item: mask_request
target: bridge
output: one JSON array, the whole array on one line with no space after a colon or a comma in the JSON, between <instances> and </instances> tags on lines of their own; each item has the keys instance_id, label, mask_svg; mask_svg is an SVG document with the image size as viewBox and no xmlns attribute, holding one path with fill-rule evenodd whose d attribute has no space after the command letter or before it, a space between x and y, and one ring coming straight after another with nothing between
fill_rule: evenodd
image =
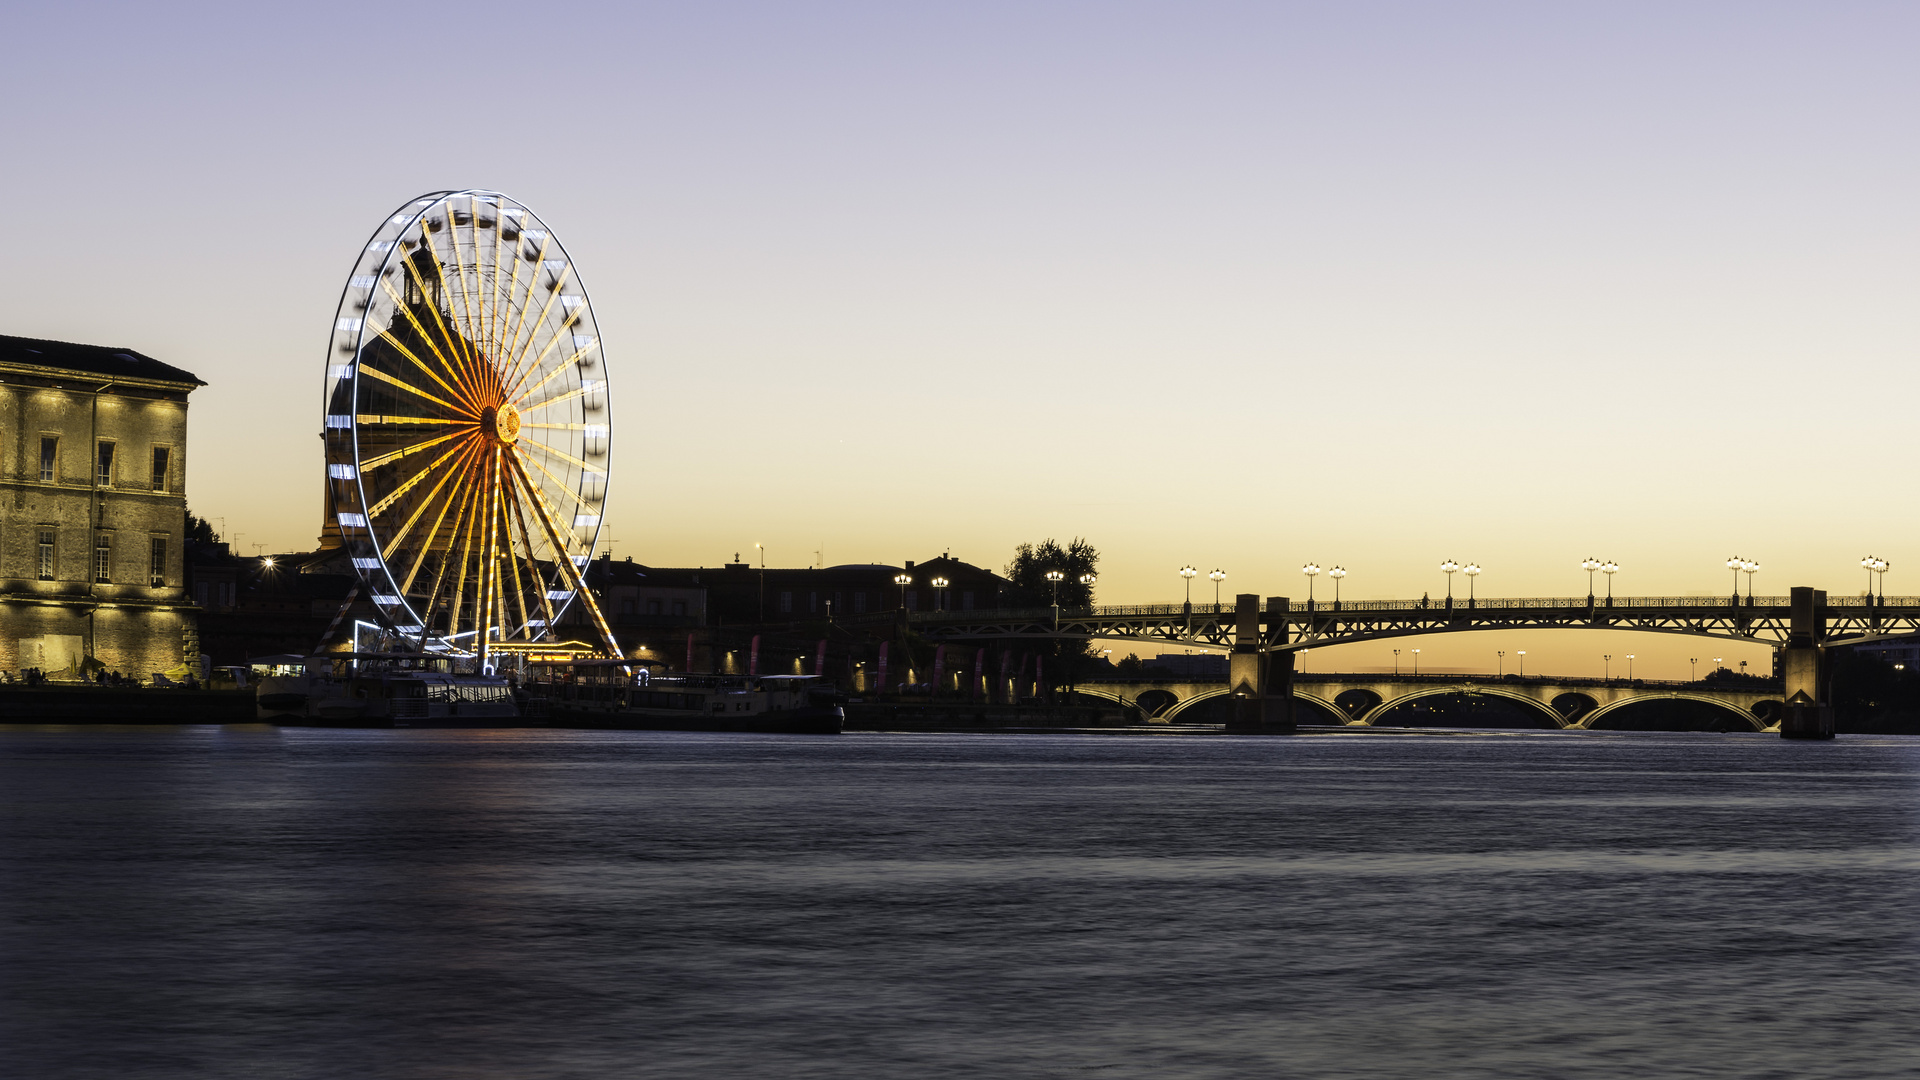
<instances>
[{"instance_id":1,"label":"bridge","mask_svg":"<svg viewBox=\"0 0 1920 1080\"><path fill-rule=\"evenodd\" d=\"M1779 730L1784 737L1831 738L1832 714L1828 699L1826 651L1830 648L1920 633L1920 598L1836 597L1809 587L1795 587L1787 597L1693 597L1395 600L1318 603L1239 593L1232 608L1191 604L1002 610L880 613L867 619L896 619L900 628L936 640L1065 639L1228 651L1230 691L1239 703L1238 730L1286 730L1294 727L1294 661L1301 649L1427 634L1499 629L1600 628L1676 634L1773 645L1785 683Z\"/></svg>"},{"instance_id":2,"label":"bridge","mask_svg":"<svg viewBox=\"0 0 1920 1080\"><path fill-rule=\"evenodd\" d=\"M1693 701L1720 709L1731 730L1775 731L1784 706L1782 691L1774 687L1728 687L1699 682L1437 675L1294 674L1292 693L1299 722L1371 727L1397 707L1424 699L1457 695L1512 702L1538 717L1544 724L1563 729L1593 729L1630 705L1654 701ZM1077 682L1073 692L1137 707L1150 720L1177 724L1201 711L1199 706L1231 696L1235 689L1225 680L1168 679Z\"/></svg>"}]
</instances>

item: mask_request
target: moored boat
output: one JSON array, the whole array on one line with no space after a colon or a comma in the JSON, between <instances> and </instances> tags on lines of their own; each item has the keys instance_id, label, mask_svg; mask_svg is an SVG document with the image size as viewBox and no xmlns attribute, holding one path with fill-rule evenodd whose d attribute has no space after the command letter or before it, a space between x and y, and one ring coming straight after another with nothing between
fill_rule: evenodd
<instances>
[{"instance_id":1,"label":"moored boat","mask_svg":"<svg viewBox=\"0 0 1920 1080\"><path fill-rule=\"evenodd\" d=\"M833 687L811 676L740 676L675 673L655 674L642 669L627 675L629 664L616 660L596 660L557 665L554 678L529 684L527 690L545 711L548 726L602 729L807 734L834 734L842 731L845 715Z\"/></svg>"},{"instance_id":2,"label":"moored boat","mask_svg":"<svg viewBox=\"0 0 1920 1080\"><path fill-rule=\"evenodd\" d=\"M303 658L273 658L281 662L261 676L256 692L256 713L260 720L286 725L390 727L477 727L522 726L521 712L513 685L505 678L451 671L451 658L440 654L398 654L342 653Z\"/></svg>"}]
</instances>

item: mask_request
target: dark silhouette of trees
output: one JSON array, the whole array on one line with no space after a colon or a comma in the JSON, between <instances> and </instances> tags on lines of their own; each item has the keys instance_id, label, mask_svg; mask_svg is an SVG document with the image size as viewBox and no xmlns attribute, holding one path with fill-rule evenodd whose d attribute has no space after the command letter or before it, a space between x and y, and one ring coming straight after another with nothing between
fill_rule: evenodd
<instances>
[{"instance_id":1,"label":"dark silhouette of trees","mask_svg":"<svg viewBox=\"0 0 1920 1080\"><path fill-rule=\"evenodd\" d=\"M1037 544L1023 543L1016 548L1015 556L1005 569L1004 575L1009 581L1008 602L1011 607L1044 607L1053 603L1054 585L1044 577L1049 570L1058 570L1066 576L1058 584L1059 603L1063 609L1091 608L1094 594L1093 586L1079 582L1081 575L1097 573L1098 552L1083 538L1076 538L1064 547L1050 538Z\"/></svg>"}]
</instances>

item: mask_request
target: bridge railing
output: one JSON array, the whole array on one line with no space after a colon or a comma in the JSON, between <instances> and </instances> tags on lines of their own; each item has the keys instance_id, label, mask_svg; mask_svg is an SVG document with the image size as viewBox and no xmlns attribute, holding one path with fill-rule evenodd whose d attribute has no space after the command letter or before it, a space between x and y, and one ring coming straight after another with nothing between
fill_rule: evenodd
<instances>
[{"instance_id":1,"label":"bridge railing","mask_svg":"<svg viewBox=\"0 0 1920 1080\"><path fill-rule=\"evenodd\" d=\"M1600 598L1572 597L1499 598L1453 599L1452 613L1553 610L1611 612L1689 609L1715 613L1735 608L1731 596L1657 596ZM1060 608L1060 619L1161 618L1192 616L1196 618L1232 618L1233 605L1208 603L1191 604L1096 605L1090 608ZM1446 598L1423 600L1342 600L1337 607L1333 601L1290 601L1289 614L1324 617L1354 613L1417 612L1440 616L1448 613ZM909 612L910 621L917 623L1000 621L1052 621L1053 607L1018 608ZM1737 609L1744 611L1779 610L1790 606L1789 596L1742 596ZM1920 597L1873 598L1871 609L1920 609ZM1827 608L1869 610L1868 597L1828 596ZM896 617L893 611L854 616L845 621L885 621Z\"/></svg>"}]
</instances>

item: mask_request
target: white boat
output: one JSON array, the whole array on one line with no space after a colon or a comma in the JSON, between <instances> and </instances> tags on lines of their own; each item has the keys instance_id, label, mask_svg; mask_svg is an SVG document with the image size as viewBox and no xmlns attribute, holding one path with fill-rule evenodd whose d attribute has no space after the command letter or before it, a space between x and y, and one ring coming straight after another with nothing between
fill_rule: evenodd
<instances>
[{"instance_id":1,"label":"white boat","mask_svg":"<svg viewBox=\"0 0 1920 1080\"><path fill-rule=\"evenodd\" d=\"M257 663L256 715L263 721L292 725L304 724L391 727L481 727L520 723L521 714L513 684L503 677L452 672L450 657L438 654L390 654L342 653L302 658L274 657L264 672Z\"/></svg>"}]
</instances>

